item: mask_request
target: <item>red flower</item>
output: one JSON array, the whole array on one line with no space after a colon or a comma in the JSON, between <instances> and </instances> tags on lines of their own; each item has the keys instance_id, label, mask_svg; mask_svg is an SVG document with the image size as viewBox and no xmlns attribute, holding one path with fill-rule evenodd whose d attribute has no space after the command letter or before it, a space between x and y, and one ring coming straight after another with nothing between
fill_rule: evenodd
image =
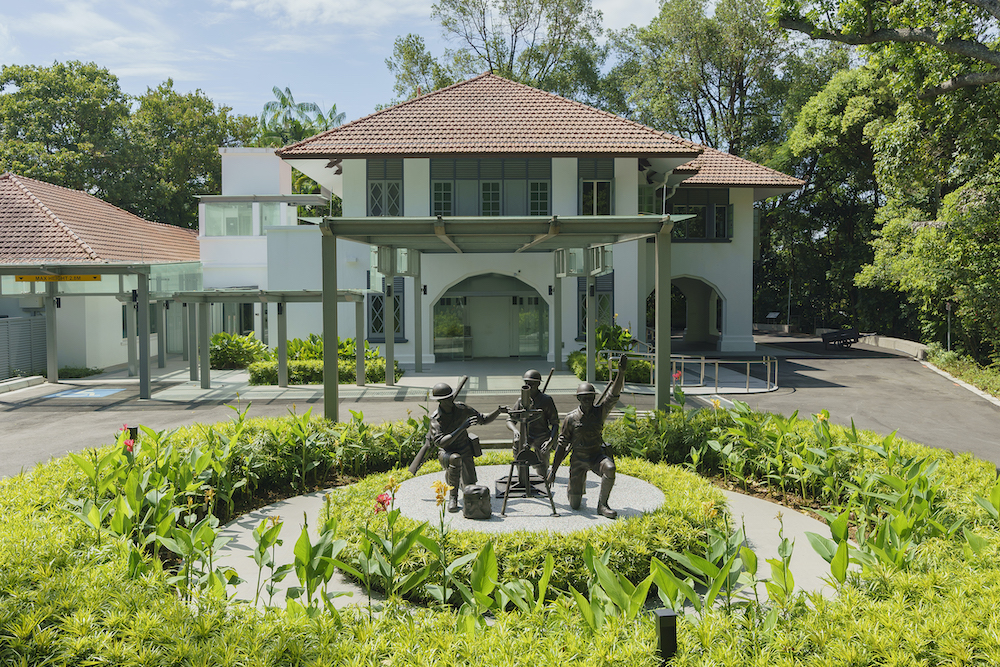
<instances>
[{"instance_id":1,"label":"red flower","mask_svg":"<svg viewBox=\"0 0 1000 667\"><path fill-rule=\"evenodd\" d=\"M124 432L127 431L129 427L128 428L127 424L123 424L122 429L121 427L120 432Z\"/></svg>"},{"instance_id":2,"label":"red flower","mask_svg":"<svg viewBox=\"0 0 1000 667\"><path fill-rule=\"evenodd\" d=\"M132 439L126 439L124 442L125 449L128 453L132 453L134 448L134 440Z\"/></svg>"},{"instance_id":3,"label":"red flower","mask_svg":"<svg viewBox=\"0 0 1000 667\"><path fill-rule=\"evenodd\" d=\"M375 511L376 513L385 512L392 501L392 497L387 493L383 492L376 497Z\"/></svg>"},{"instance_id":4,"label":"red flower","mask_svg":"<svg viewBox=\"0 0 1000 667\"><path fill-rule=\"evenodd\" d=\"M674 373L672 377L676 381L680 380L682 375L681 371L678 371Z\"/></svg>"}]
</instances>

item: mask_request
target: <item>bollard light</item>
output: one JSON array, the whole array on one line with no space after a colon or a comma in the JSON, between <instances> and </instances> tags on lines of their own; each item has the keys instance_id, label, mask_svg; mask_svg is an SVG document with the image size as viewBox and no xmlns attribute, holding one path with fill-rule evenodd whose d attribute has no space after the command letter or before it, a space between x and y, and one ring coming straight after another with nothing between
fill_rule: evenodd
<instances>
[{"instance_id":1,"label":"bollard light","mask_svg":"<svg viewBox=\"0 0 1000 667\"><path fill-rule=\"evenodd\" d=\"M674 610L663 608L654 610L657 626L658 645L657 650L661 667L665 666L668 660L675 656L677 649L677 641L676 620L677 614Z\"/></svg>"}]
</instances>

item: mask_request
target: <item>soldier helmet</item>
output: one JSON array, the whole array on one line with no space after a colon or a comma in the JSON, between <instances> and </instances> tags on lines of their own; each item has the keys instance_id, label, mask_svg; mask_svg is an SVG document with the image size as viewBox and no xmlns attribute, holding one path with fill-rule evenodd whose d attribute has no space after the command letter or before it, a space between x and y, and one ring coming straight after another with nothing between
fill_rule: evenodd
<instances>
[{"instance_id":1,"label":"soldier helmet","mask_svg":"<svg viewBox=\"0 0 1000 667\"><path fill-rule=\"evenodd\" d=\"M522 377L523 382L530 382L541 383L541 374L538 370L530 369L524 373L523 378Z\"/></svg>"},{"instance_id":2,"label":"soldier helmet","mask_svg":"<svg viewBox=\"0 0 1000 667\"><path fill-rule=\"evenodd\" d=\"M588 394L595 395L596 391L594 385L588 382L584 382L579 384L575 395L579 396Z\"/></svg>"},{"instance_id":3,"label":"soldier helmet","mask_svg":"<svg viewBox=\"0 0 1000 667\"><path fill-rule=\"evenodd\" d=\"M451 387L451 386L446 383L437 383L432 389L432 397L436 400L442 400L454 397L455 393Z\"/></svg>"}]
</instances>

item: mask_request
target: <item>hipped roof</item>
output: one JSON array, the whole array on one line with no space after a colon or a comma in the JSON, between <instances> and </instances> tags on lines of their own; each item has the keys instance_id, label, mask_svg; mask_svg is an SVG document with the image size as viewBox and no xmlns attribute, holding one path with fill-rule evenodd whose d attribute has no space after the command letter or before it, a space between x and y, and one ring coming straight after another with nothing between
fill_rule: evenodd
<instances>
[{"instance_id":1,"label":"hipped roof","mask_svg":"<svg viewBox=\"0 0 1000 667\"><path fill-rule=\"evenodd\" d=\"M7 172L0 176L0 264L14 264L43 262L146 263L199 260L199 245L195 231L146 220L84 192L70 189Z\"/></svg>"},{"instance_id":2,"label":"hipped roof","mask_svg":"<svg viewBox=\"0 0 1000 667\"><path fill-rule=\"evenodd\" d=\"M696 156L702 149L691 142L572 100L505 79L492 73L484 74L396 105L278 150L277 154L283 158L412 157L492 153L542 155Z\"/></svg>"}]
</instances>

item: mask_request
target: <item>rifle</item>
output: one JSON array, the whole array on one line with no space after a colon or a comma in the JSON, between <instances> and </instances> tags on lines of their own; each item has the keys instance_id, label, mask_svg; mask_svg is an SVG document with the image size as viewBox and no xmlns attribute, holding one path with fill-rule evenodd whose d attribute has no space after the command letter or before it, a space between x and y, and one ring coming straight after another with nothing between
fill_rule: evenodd
<instances>
[{"instance_id":1,"label":"rifle","mask_svg":"<svg viewBox=\"0 0 1000 667\"><path fill-rule=\"evenodd\" d=\"M415 475L423 463L426 455L431 446L430 433L428 432L425 442L409 466L409 471L411 475ZM468 379L468 376L462 376L454 393L454 397L457 398Z\"/></svg>"}]
</instances>

